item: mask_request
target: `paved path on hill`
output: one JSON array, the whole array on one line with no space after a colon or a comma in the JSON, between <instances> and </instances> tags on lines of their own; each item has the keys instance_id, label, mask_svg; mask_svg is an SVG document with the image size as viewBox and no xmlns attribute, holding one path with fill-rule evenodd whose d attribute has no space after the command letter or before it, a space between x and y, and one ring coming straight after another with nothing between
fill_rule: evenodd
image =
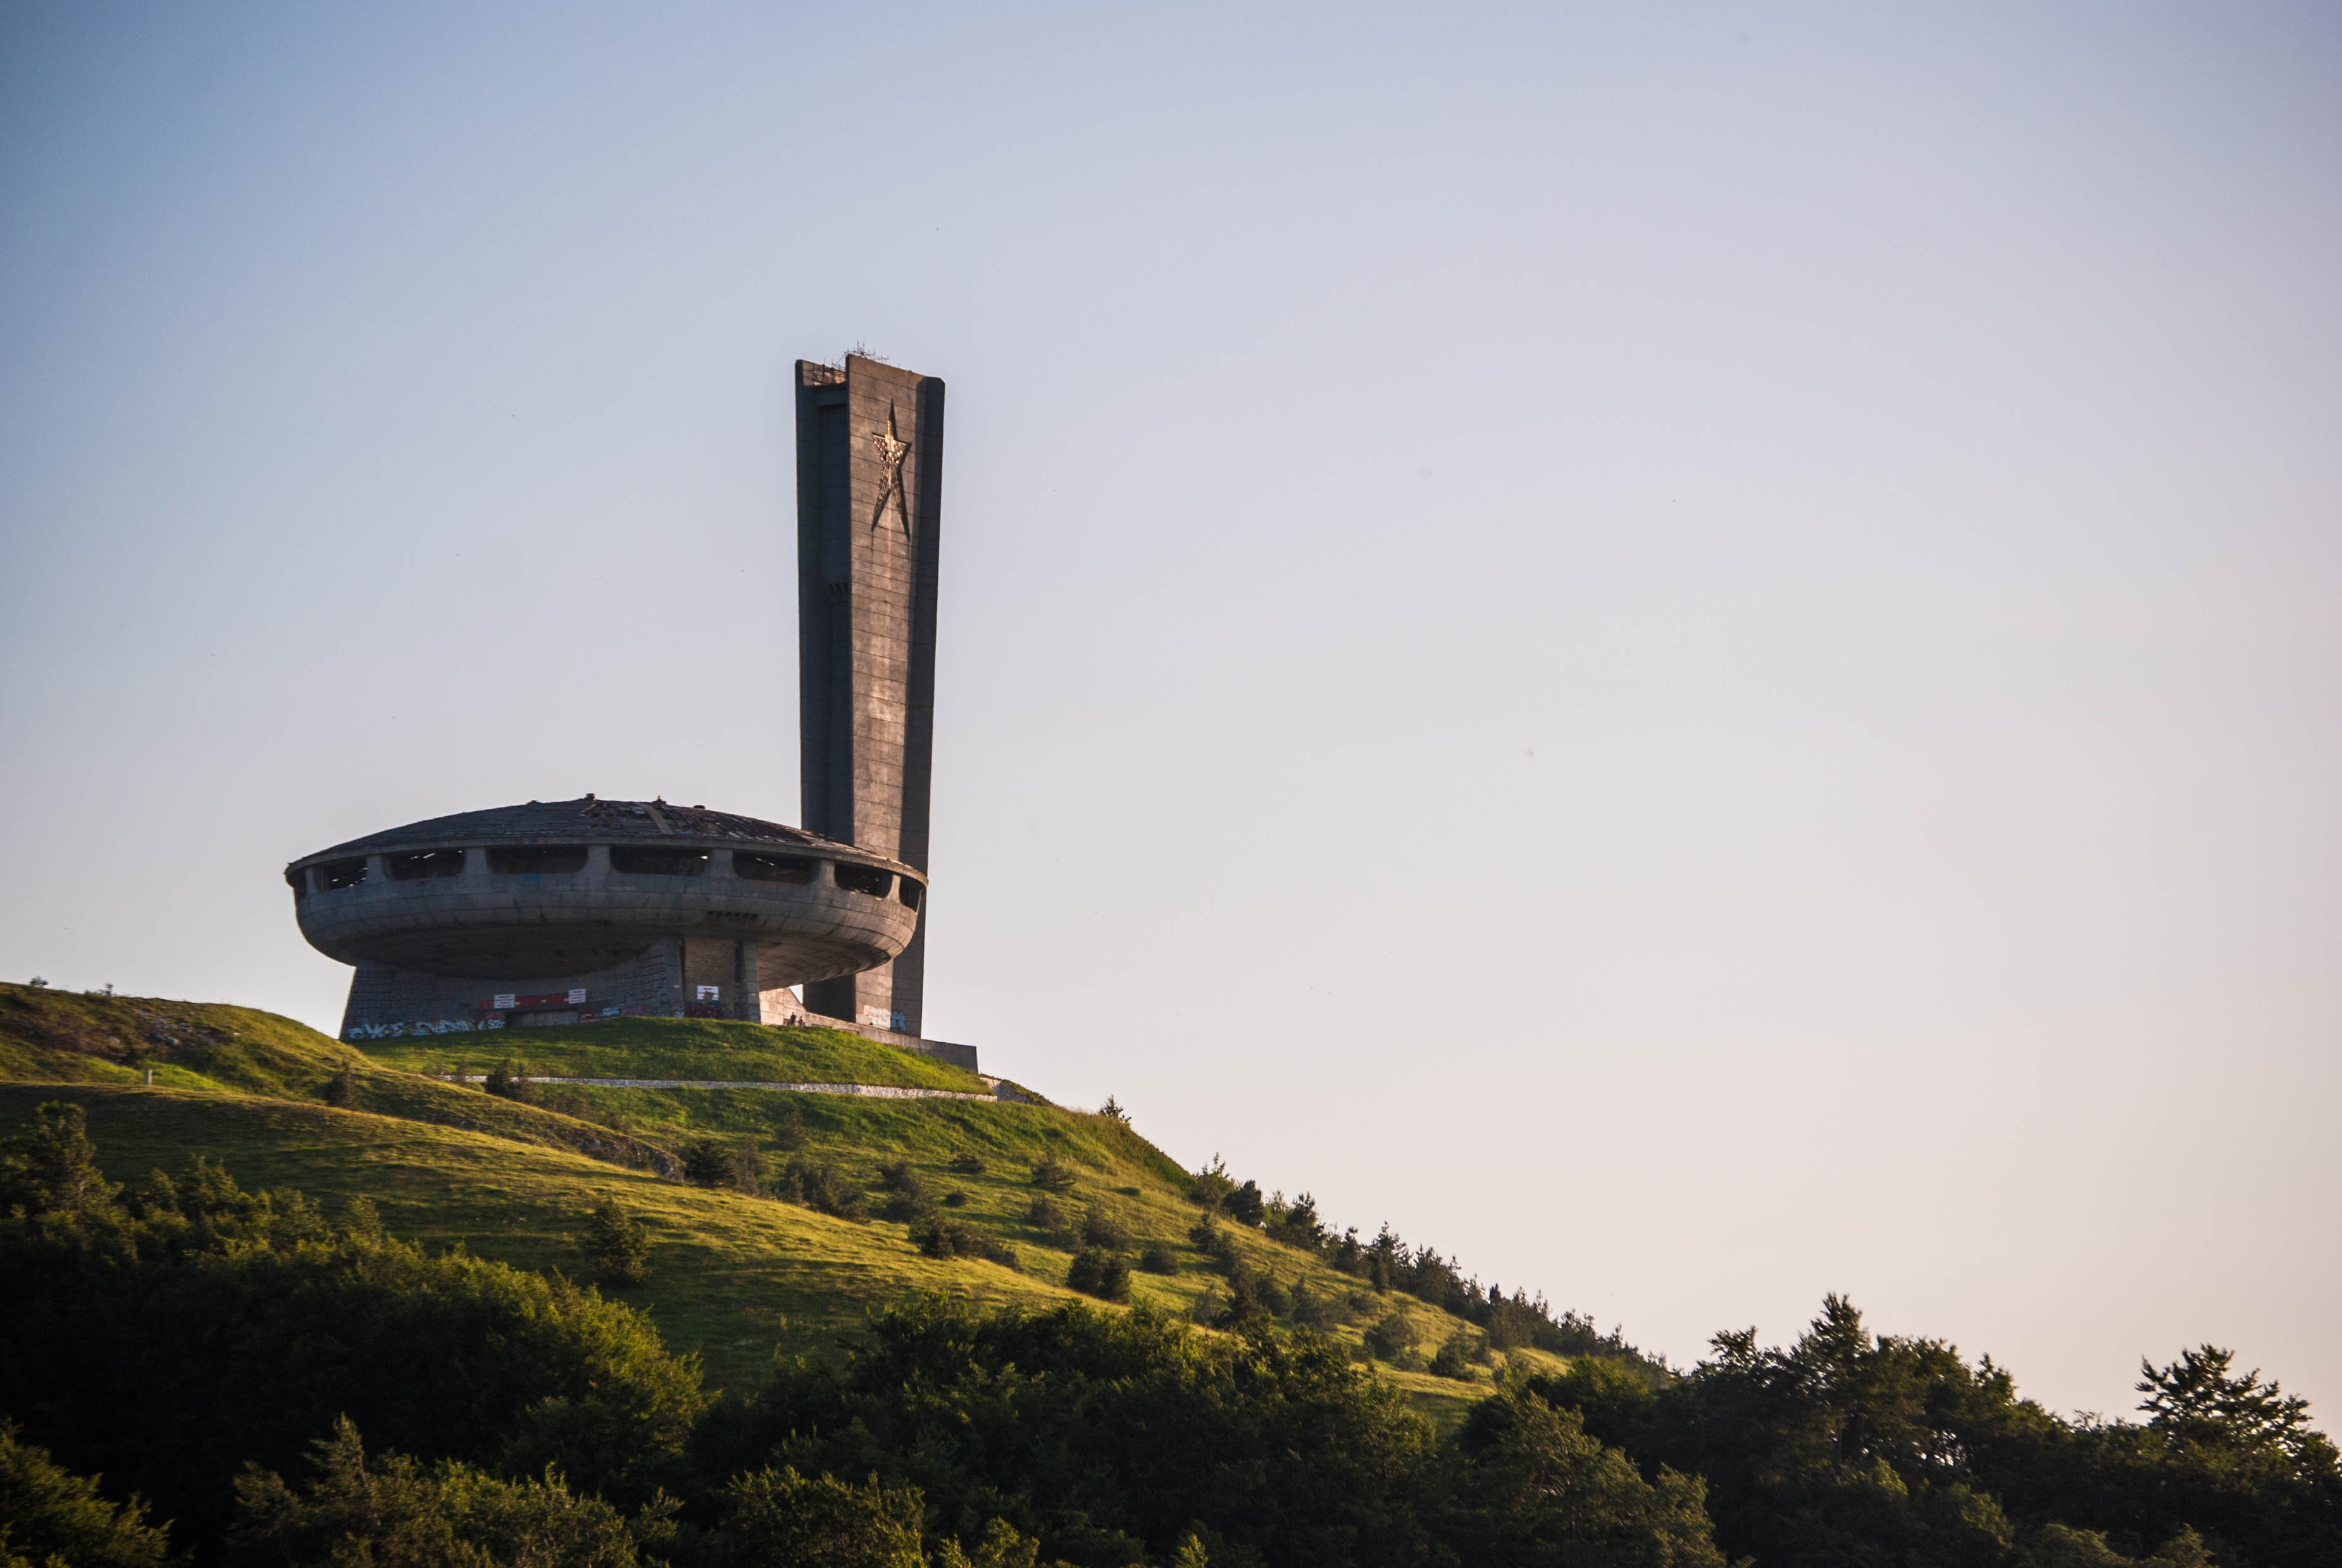
<instances>
[{"instance_id":1,"label":"paved path on hill","mask_svg":"<svg viewBox=\"0 0 2342 1568\"><path fill-rule=\"evenodd\" d=\"M897 1098L942 1098L991 1102L1016 1098L1011 1094L980 1094L926 1088L866 1084L748 1081L711 1081L551 1076L530 1076L521 1080L528 1084L636 1088L751 1089ZM464 1081L477 1084L485 1082L486 1074L468 1074Z\"/></svg>"}]
</instances>

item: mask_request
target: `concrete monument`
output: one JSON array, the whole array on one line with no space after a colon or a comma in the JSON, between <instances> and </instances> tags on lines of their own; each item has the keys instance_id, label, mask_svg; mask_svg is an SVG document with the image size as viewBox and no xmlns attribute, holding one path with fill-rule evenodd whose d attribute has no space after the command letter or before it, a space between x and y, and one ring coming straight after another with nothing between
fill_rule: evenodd
<instances>
[{"instance_id":1,"label":"concrete monument","mask_svg":"<svg viewBox=\"0 0 2342 1568\"><path fill-rule=\"evenodd\" d=\"M921 1040L944 384L857 355L835 366L800 361L796 372L802 827L662 801L545 801L431 819L317 851L285 868L303 935L323 953L356 967L343 1027L350 1039L644 1015L718 1017L764 1023L837 1022L975 1066L974 1050Z\"/></svg>"}]
</instances>

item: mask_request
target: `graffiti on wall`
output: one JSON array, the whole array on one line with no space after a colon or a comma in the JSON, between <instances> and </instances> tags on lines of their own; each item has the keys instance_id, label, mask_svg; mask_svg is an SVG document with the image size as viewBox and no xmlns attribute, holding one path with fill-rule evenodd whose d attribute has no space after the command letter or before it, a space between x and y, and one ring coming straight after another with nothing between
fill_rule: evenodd
<instances>
[{"instance_id":1,"label":"graffiti on wall","mask_svg":"<svg viewBox=\"0 0 2342 1568\"><path fill-rule=\"evenodd\" d=\"M434 1035L504 1028L505 1024L500 1017L476 1023L464 1019L354 1024L345 1033L347 1040L375 1040Z\"/></svg>"}]
</instances>

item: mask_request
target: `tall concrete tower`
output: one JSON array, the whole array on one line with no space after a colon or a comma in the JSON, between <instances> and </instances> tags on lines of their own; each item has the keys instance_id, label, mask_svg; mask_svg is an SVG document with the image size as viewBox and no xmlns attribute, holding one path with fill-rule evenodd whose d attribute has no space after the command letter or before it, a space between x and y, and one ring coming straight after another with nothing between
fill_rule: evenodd
<instances>
[{"instance_id":1,"label":"tall concrete tower","mask_svg":"<svg viewBox=\"0 0 2342 1568\"><path fill-rule=\"evenodd\" d=\"M926 871L928 850L944 384L864 356L848 355L841 368L801 361L796 365L800 627L802 822L806 829ZM923 1031L925 911L908 946L892 963L846 977L806 984L805 1004L814 1013L917 1034Z\"/></svg>"}]
</instances>

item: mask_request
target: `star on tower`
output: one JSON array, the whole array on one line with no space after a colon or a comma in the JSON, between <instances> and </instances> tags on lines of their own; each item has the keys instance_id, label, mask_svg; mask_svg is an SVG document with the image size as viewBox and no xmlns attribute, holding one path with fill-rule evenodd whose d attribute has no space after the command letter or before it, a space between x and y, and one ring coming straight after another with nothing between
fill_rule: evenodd
<instances>
[{"instance_id":1,"label":"star on tower","mask_svg":"<svg viewBox=\"0 0 2342 1568\"><path fill-rule=\"evenodd\" d=\"M897 438L895 407L890 404L887 426L883 434L874 432L870 437L871 444L885 471L871 524L874 531L882 523L890 499L896 504L906 538L912 534L906 499L903 487L902 471L904 461L911 450L911 444Z\"/></svg>"}]
</instances>

